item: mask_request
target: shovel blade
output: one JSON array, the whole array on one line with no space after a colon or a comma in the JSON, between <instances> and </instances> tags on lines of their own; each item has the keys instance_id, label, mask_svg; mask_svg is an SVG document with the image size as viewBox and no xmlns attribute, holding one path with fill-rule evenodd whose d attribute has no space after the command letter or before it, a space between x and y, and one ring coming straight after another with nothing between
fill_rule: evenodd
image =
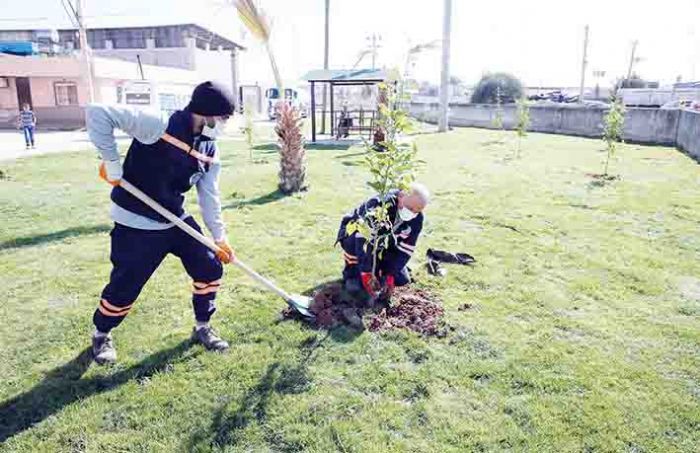
<instances>
[{"instance_id":1,"label":"shovel blade","mask_svg":"<svg viewBox=\"0 0 700 453\"><path fill-rule=\"evenodd\" d=\"M308 297L300 295L292 295L290 299L286 301L290 307L297 312L303 316L309 318L315 318L315 314L310 311L310 306L312 299Z\"/></svg>"}]
</instances>

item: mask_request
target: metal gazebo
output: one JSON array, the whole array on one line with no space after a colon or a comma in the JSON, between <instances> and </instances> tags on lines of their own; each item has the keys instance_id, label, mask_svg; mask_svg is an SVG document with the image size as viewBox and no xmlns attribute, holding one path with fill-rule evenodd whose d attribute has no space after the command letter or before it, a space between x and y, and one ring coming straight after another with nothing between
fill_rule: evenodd
<instances>
[{"instance_id":1,"label":"metal gazebo","mask_svg":"<svg viewBox=\"0 0 700 453\"><path fill-rule=\"evenodd\" d=\"M345 108L337 111L334 104L334 88L338 87L361 86L375 86L387 80L385 71L378 69L358 69L356 70L314 70L307 73L303 78L310 83L311 117L311 141L316 143L317 135L317 114L325 115L330 112L330 136L335 138L334 132L338 132L339 121L344 121L343 131L346 136L351 133L362 136L367 133L367 138L371 139L374 130L377 111L376 108L349 110ZM317 113L316 88L318 84L325 89L327 85L330 90L328 112L324 109ZM326 134L326 130L322 130L320 134Z\"/></svg>"}]
</instances>

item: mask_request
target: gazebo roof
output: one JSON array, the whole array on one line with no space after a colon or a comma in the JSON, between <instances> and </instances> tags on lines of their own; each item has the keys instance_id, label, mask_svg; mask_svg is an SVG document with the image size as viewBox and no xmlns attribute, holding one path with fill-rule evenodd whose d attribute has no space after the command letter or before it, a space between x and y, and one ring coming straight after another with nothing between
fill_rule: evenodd
<instances>
[{"instance_id":1,"label":"gazebo roof","mask_svg":"<svg viewBox=\"0 0 700 453\"><path fill-rule=\"evenodd\" d=\"M380 69L329 70L321 69L310 71L302 78L310 82L350 83L355 82L382 82L387 79L387 75L385 71Z\"/></svg>"}]
</instances>

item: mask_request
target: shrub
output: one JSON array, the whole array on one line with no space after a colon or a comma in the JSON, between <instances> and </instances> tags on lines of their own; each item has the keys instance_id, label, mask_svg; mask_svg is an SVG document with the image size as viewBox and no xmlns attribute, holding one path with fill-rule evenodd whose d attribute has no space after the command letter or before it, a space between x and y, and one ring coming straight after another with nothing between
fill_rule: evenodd
<instances>
[{"instance_id":1,"label":"shrub","mask_svg":"<svg viewBox=\"0 0 700 453\"><path fill-rule=\"evenodd\" d=\"M506 103L512 103L523 96L523 86L519 79L508 73L490 73L483 76L477 85L471 99L471 103L492 104L496 104L500 93L501 102Z\"/></svg>"}]
</instances>

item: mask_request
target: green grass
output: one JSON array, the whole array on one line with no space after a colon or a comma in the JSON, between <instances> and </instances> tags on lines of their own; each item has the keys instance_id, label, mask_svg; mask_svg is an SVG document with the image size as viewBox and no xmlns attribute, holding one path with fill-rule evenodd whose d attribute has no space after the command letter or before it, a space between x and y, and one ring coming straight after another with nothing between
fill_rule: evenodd
<instances>
[{"instance_id":1,"label":"green grass","mask_svg":"<svg viewBox=\"0 0 700 453\"><path fill-rule=\"evenodd\" d=\"M611 168L621 179L599 187L588 174L601 172L604 155L601 141L533 134L524 141L523 159L512 161L513 143L498 143L498 131L460 130L444 135L416 136L424 166L421 177L435 193L414 263L420 283L441 296L454 333L444 339L425 339L409 333L359 333L339 328L327 334L295 322L277 322L283 303L233 268L227 270L214 323L233 346L227 355L211 354L187 343L192 323L188 278L177 260L169 257L146 287L131 314L114 334L121 360L112 369L90 365L85 349L92 329L91 316L110 271L109 250L108 188L96 178L97 161L88 153L36 157L0 165L5 178L0 181L0 434L2 451L320 451L659 451L696 451L700 438L700 166L674 149L625 145ZM309 192L286 198L275 193L277 164L275 150L256 150L268 163L250 164L243 143L224 145L223 204L231 241L240 257L293 292L303 292L339 276L343 259L333 244L340 215L368 196L360 148L309 151ZM427 247L469 252L479 260L475 268L450 266L446 278L431 278L421 266ZM457 310L467 301L473 309Z\"/></svg>"}]
</instances>

